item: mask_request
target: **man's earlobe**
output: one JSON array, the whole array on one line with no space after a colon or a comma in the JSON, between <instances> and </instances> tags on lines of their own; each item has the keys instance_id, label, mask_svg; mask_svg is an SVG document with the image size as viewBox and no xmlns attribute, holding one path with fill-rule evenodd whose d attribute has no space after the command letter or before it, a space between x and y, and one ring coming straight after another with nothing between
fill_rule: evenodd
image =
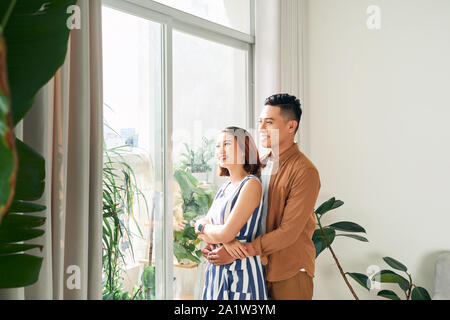
<instances>
[{"instance_id":1,"label":"man's earlobe","mask_svg":"<svg viewBox=\"0 0 450 320\"><path fill-rule=\"evenodd\" d=\"M295 133L297 122L295 120L291 120L290 123L290 130Z\"/></svg>"}]
</instances>

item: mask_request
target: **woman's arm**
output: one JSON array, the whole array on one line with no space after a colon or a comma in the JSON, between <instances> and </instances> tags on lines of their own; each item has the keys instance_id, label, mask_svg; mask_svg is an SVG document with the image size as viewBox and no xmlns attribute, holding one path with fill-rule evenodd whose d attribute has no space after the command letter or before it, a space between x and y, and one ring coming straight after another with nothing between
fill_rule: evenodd
<instances>
[{"instance_id":1,"label":"woman's arm","mask_svg":"<svg viewBox=\"0 0 450 320\"><path fill-rule=\"evenodd\" d=\"M251 216L255 209L260 204L262 193L261 183L255 178L250 178L244 185L241 190L237 200L227 219L226 220L224 225L220 225L206 224L202 232L199 236L203 240L209 243L215 244L220 243L227 243L233 240Z\"/></svg>"}]
</instances>

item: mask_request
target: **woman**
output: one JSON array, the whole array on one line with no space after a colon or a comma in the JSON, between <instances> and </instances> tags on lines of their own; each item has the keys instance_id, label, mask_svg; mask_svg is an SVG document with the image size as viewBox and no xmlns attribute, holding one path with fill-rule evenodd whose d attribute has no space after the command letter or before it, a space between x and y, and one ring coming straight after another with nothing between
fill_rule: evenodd
<instances>
[{"instance_id":1,"label":"woman","mask_svg":"<svg viewBox=\"0 0 450 320\"><path fill-rule=\"evenodd\" d=\"M229 176L228 181L223 184L216 195L214 201L205 218L196 222L195 229L200 239L215 246L223 245L228 252L237 260L227 265L217 266L208 262L206 266L205 282L203 292L203 299L226 300L267 300L267 291L260 256L249 257L242 243L251 242L255 237L260 222L261 210L262 186L259 178L261 165L257 148L250 134L244 129L233 127L228 127L222 131L216 146L216 154L219 164L219 176Z\"/></svg>"}]
</instances>

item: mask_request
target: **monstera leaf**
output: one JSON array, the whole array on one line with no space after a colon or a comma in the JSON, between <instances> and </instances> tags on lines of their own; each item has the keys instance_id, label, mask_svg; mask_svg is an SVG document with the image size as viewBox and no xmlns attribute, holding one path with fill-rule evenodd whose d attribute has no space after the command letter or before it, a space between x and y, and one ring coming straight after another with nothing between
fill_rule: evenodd
<instances>
[{"instance_id":1,"label":"monstera leaf","mask_svg":"<svg viewBox=\"0 0 450 320\"><path fill-rule=\"evenodd\" d=\"M43 249L41 245L22 244L18 243L29 240L42 236L44 231L37 228L42 226L45 222L45 218L36 216L13 213L18 212L21 208L26 213L39 212L46 207L28 202L39 199L44 192L45 162L43 158L29 147L19 140L16 140L17 152L19 161L15 197L11 209L6 215L0 226L0 288L9 288L26 286L35 283L38 279L39 272L42 262L42 258L26 254L21 252L35 248Z\"/></svg>"},{"instance_id":2,"label":"monstera leaf","mask_svg":"<svg viewBox=\"0 0 450 320\"><path fill-rule=\"evenodd\" d=\"M0 288L9 288L26 286L35 283L38 279L42 258L23 253L29 249L42 248L42 246L22 242L41 236L45 232L38 228L46 222L44 218L15 213L31 213L45 210L44 206L30 202L40 199L44 191L45 161L41 156L21 141L14 138L13 128L25 115L32 106L36 93L52 78L65 59L70 31L66 23L71 17L70 5L75 5L76 0L1 0L0 5L0 171Z\"/></svg>"}]
</instances>

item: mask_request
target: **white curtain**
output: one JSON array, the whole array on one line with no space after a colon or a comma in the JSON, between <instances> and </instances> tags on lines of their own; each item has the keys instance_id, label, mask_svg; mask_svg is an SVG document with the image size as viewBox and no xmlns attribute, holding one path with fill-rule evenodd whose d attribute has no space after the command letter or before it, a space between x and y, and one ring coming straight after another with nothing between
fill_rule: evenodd
<instances>
[{"instance_id":1,"label":"white curtain","mask_svg":"<svg viewBox=\"0 0 450 320\"><path fill-rule=\"evenodd\" d=\"M307 0L266 0L262 1L256 1L255 6L255 89L256 115L263 109L264 99L275 93L288 93L296 96L301 100L303 113L297 139L300 143L302 151L308 151L309 146L307 137L308 127L308 112L307 97L305 97L304 62L303 33L305 22L305 11L307 7Z\"/></svg>"},{"instance_id":2,"label":"white curtain","mask_svg":"<svg viewBox=\"0 0 450 320\"><path fill-rule=\"evenodd\" d=\"M46 175L44 195L39 202L48 208L40 214L47 217L44 236L31 242L45 245L42 253L36 250L29 253L44 257L38 283L25 288L4 290L0 290L0 299L102 299L102 202L103 132L101 10L101 1L80 0L77 4L81 7L81 29L72 29L66 60L64 64L51 81L37 94L34 105L24 119L19 131L23 131L23 140L43 156L46 161Z\"/></svg>"}]
</instances>

